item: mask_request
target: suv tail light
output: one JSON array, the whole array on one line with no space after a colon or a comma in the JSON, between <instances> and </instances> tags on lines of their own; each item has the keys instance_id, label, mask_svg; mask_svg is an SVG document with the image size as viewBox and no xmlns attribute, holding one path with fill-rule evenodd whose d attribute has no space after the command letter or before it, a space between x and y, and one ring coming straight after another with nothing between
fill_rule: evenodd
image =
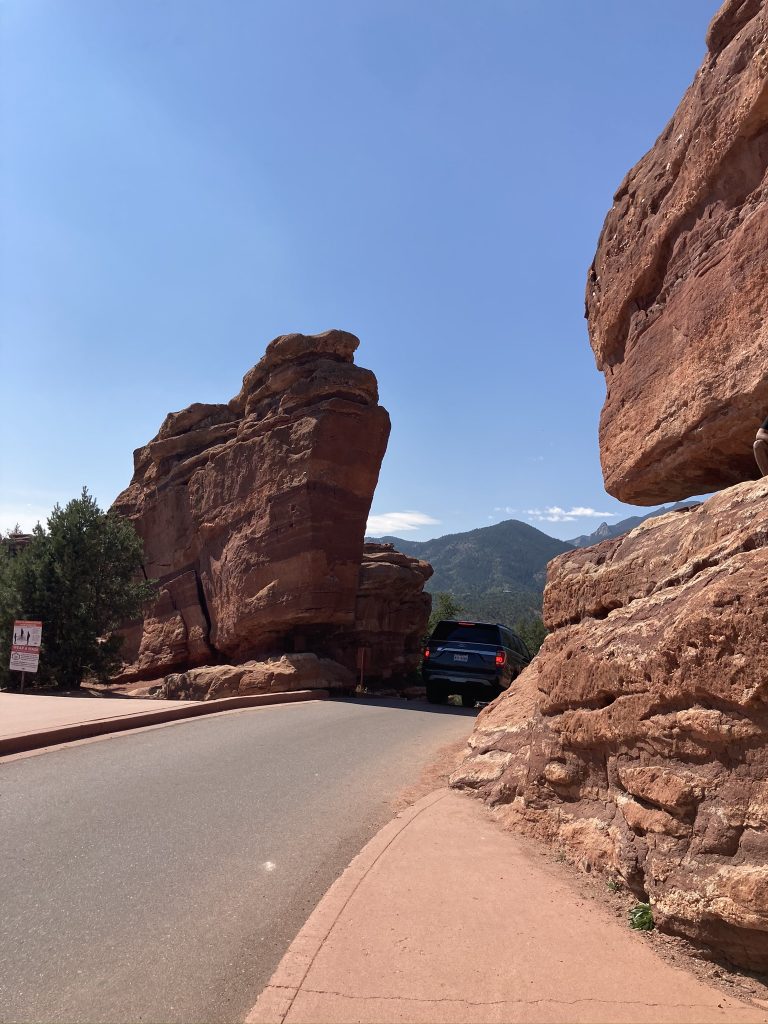
<instances>
[{"instance_id":1,"label":"suv tail light","mask_svg":"<svg viewBox=\"0 0 768 1024\"><path fill-rule=\"evenodd\" d=\"M505 664L506 660L506 655L503 649L498 649L495 658L495 663L497 666L501 666Z\"/></svg>"},{"instance_id":2,"label":"suv tail light","mask_svg":"<svg viewBox=\"0 0 768 1024\"><path fill-rule=\"evenodd\" d=\"M427 660L430 658L430 650L427 646L424 651L424 659Z\"/></svg>"}]
</instances>

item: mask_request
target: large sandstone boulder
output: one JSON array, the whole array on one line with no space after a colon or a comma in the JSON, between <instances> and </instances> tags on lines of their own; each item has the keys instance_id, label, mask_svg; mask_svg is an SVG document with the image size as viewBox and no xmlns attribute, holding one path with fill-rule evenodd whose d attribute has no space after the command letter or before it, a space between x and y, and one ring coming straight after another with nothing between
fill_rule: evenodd
<instances>
[{"instance_id":1,"label":"large sandstone boulder","mask_svg":"<svg viewBox=\"0 0 768 1024\"><path fill-rule=\"evenodd\" d=\"M600 425L600 444L606 489L620 500L650 505L711 491L757 476L751 449L755 431L768 413L768 322L765 311L768 277L768 0L727 0L709 27L705 59L672 119L648 154L629 172L616 193L602 231L586 290L586 311L597 365L605 374L607 394Z\"/></svg>"},{"instance_id":2,"label":"large sandstone boulder","mask_svg":"<svg viewBox=\"0 0 768 1024\"><path fill-rule=\"evenodd\" d=\"M465 761L452 781L481 795L503 821L555 843L575 863L619 876L640 899L650 899L655 920L663 928L713 948L738 965L768 971L768 481L745 482L756 475L751 448L754 432L768 412L766 304L768 300L768 0L727 0L709 28L706 60L660 139L621 184L604 227L586 291L592 346L608 385L599 438L606 488L619 498L641 504L669 500L731 485L704 504L648 520L627 535L566 553L550 563L543 612L551 632L533 664L478 718Z\"/></svg>"},{"instance_id":3,"label":"large sandstone boulder","mask_svg":"<svg viewBox=\"0 0 768 1024\"><path fill-rule=\"evenodd\" d=\"M226 405L195 405L166 417L156 437L134 454L134 477L112 509L133 523L144 544L144 573L159 582L158 600L143 619L126 629L124 680L159 677L178 669L218 662L238 663L270 652L321 651L328 638L354 626L365 526L389 433L389 416L379 404L374 374L353 364L353 354L359 343L353 335L337 330L315 336L285 335L271 342L259 363L245 375L241 392Z\"/></svg>"},{"instance_id":4,"label":"large sandstone boulder","mask_svg":"<svg viewBox=\"0 0 768 1024\"><path fill-rule=\"evenodd\" d=\"M350 690L354 687L354 674L333 660L318 657L312 652L277 656L259 661L252 660L236 665L214 665L192 668L184 672L170 674L160 681L159 688L152 694L156 699L210 700L224 697L276 692L288 692L307 689Z\"/></svg>"},{"instance_id":5,"label":"large sandstone boulder","mask_svg":"<svg viewBox=\"0 0 768 1024\"><path fill-rule=\"evenodd\" d=\"M400 553L390 544L367 542L364 547L355 607L355 618L351 630L342 631L328 647L332 657L352 670L359 670L359 652L363 652L364 678L373 681L405 680L417 671L421 662L424 638L431 610L431 596L424 591L424 585L434 572L431 565L423 560Z\"/></svg>"},{"instance_id":6,"label":"large sandstone boulder","mask_svg":"<svg viewBox=\"0 0 768 1024\"><path fill-rule=\"evenodd\" d=\"M502 820L555 843L577 864L618 874L639 897L650 899L660 927L715 948L740 966L768 970L768 481L736 485L698 506L647 521L627 535L559 556L550 565L544 613L551 632L535 662L517 679L513 691L491 704L478 718L466 760L453 777L454 785L474 790L493 806Z\"/></svg>"}]
</instances>

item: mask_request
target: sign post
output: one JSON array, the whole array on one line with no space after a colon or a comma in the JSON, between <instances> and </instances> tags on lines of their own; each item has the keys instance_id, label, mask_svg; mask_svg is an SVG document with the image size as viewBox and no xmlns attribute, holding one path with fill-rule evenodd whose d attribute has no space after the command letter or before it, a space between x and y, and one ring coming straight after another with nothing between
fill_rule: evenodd
<instances>
[{"instance_id":1,"label":"sign post","mask_svg":"<svg viewBox=\"0 0 768 1024\"><path fill-rule=\"evenodd\" d=\"M366 662L367 648L362 646L357 648L357 665L360 674L359 678L358 689L360 693L364 692L365 684L365 674Z\"/></svg>"},{"instance_id":2,"label":"sign post","mask_svg":"<svg viewBox=\"0 0 768 1024\"><path fill-rule=\"evenodd\" d=\"M10 671L21 671L21 690L24 690L26 672L34 673L38 672L40 645L41 647L42 621L16 620L14 624L10 660Z\"/></svg>"}]
</instances>

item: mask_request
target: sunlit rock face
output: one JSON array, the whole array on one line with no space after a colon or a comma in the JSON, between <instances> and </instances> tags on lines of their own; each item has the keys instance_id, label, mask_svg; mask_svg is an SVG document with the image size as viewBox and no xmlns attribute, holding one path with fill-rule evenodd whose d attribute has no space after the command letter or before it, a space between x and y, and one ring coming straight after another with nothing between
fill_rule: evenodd
<instances>
[{"instance_id":1,"label":"sunlit rock face","mask_svg":"<svg viewBox=\"0 0 768 1024\"><path fill-rule=\"evenodd\" d=\"M341 630L327 648L331 656L353 671L360 668L360 652L363 652L363 679L375 683L403 680L413 682L422 660L423 644L431 609L431 597L424 589L425 582L434 574L429 562L398 552L391 544L367 542L365 546L361 565L353 628Z\"/></svg>"},{"instance_id":2,"label":"sunlit rock face","mask_svg":"<svg viewBox=\"0 0 768 1024\"><path fill-rule=\"evenodd\" d=\"M574 863L619 877L641 900L650 900L655 922L746 967L768 971L768 480L757 482L751 440L768 411L768 212L768 0L728 0L709 27L705 60L662 137L621 184L607 217L586 290L591 343L608 388L599 431L606 490L625 501L646 505L719 490L708 502L646 521L627 535L563 554L550 563L544 602L545 621L552 630L536 659L509 691L481 713L453 784L482 796L503 822L551 842Z\"/></svg>"},{"instance_id":3,"label":"sunlit rock face","mask_svg":"<svg viewBox=\"0 0 768 1024\"><path fill-rule=\"evenodd\" d=\"M390 430L389 414L379 405L376 376L352 362L359 339L336 329L316 336L286 335L272 341L262 359L246 374L239 394L225 405L195 405L166 417L156 437L134 454L135 470L130 486L117 498L112 511L130 520L143 540L145 575L160 582L159 598L143 620L126 629L124 679L158 677L174 670L219 662L237 663L273 651L321 653L330 636L354 627L366 522Z\"/></svg>"},{"instance_id":4,"label":"sunlit rock face","mask_svg":"<svg viewBox=\"0 0 768 1024\"><path fill-rule=\"evenodd\" d=\"M739 965L768 970L768 481L738 485L693 508L647 521L625 536L559 556L551 563L544 604L547 624L552 630L540 653L509 694L501 697L479 715L465 761L451 781L482 796L505 822L554 842L574 862L618 875L643 900L649 896L658 925L714 948Z\"/></svg>"},{"instance_id":5,"label":"sunlit rock face","mask_svg":"<svg viewBox=\"0 0 768 1024\"><path fill-rule=\"evenodd\" d=\"M153 694L156 698L206 701L235 696L323 689L331 692L351 689L354 684L354 675L335 661L319 657L311 652L276 656L260 660L249 660L236 665L221 664L190 668L181 672L171 673L159 680Z\"/></svg>"},{"instance_id":6,"label":"sunlit rock face","mask_svg":"<svg viewBox=\"0 0 768 1024\"><path fill-rule=\"evenodd\" d=\"M617 191L603 228L586 289L586 311L596 363L605 375L607 393L600 424L600 449L607 491L623 501L649 505L709 492L757 476L751 446L757 428L768 413L768 381L766 297L768 290L768 7L767 0L728 0L708 28L706 58L672 118L654 146L627 175Z\"/></svg>"}]
</instances>

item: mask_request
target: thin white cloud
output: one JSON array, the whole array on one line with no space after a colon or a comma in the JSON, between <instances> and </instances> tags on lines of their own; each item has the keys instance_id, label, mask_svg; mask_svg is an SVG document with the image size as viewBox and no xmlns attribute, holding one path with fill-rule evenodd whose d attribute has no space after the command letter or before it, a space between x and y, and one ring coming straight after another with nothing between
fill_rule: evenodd
<instances>
[{"instance_id":1,"label":"thin white cloud","mask_svg":"<svg viewBox=\"0 0 768 1024\"><path fill-rule=\"evenodd\" d=\"M537 521L554 523L563 522L573 522L580 518L598 518L603 519L614 518L619 514L596 510L590 507L576 506L569 509L565 509L558 506L552 506L541 509L527 509L526 514L529 518Z\"/></svg>"},{"instance_id":2,"label":"thin white cloud","mask_svg":"<svg viewBox=\"0 0 768 1024\"><path fill-rule=\"evenodd\" d=\"M403 532L413 531L425 526L438 525L441 521L420 511L403 511L386 513L368 516L366 535L396 534Z\"/></svg>"}]
</instances>

